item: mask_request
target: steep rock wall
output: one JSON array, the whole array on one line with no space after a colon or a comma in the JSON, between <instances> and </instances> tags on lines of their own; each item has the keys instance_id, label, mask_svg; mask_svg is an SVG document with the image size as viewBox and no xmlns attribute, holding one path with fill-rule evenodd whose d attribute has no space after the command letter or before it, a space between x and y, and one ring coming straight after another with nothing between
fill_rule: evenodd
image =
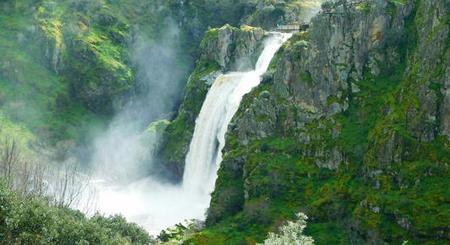
<instances>
[{"instance_id":1,"label":"steep rock wall","mask_svg":"<svg viewBox=\"0 0 450 245\"><path fill-rule=\"evenodd\" d=\"M209 236L232 239L218 227L241 227L232 230L252 239L260 240L266 231L275 229L281 220L297 211L306 212L311 218L309 231L320 245L341 242L358 244L370 241L374 243L409 241L444 241L449 238L448 226L445 222L448 217L446 199L449 155L448 120L448 71L449 53L448 49L449 15L448 3L441 1L406 1L402 2L375 0L349 5L336 4L313 19L310 30L296 35L284 46L275 59L261 86L246 97L229 130L222 164L208 214Z\"/></svg>"}]
</instances>

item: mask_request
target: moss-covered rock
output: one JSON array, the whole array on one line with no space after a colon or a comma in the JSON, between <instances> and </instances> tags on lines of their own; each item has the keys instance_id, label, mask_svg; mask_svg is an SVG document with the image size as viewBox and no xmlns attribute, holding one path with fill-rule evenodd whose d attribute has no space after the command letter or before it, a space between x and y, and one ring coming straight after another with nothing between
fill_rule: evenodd
<instances>
[{"instance_id":1,"label":"moss-covered rock","mask_svg":"<svg viewBox=\"0 0 450 245\"><path fill-rule=\"evenodd\" d=\"M265 37L265 32L260 28L256 28L248 26L242 26L240 29L229 25L222 26L224 27L209 30L206 34L204 39L201 44L201 48L202 52L201 59L208 60L216 62L221 67L222 71L235 71L252 70L256 62L261 51L261 40Z\"/></svg>"},{"instance_id":2,"label":"moss-covered rock","mask_svg":"<svg viewBox=\"0 0 450 245\"><path fill-rule=\"evenodd\" d=\"M233 243L264 239L265 232L275 230L283 220L301 210L311 218L306 231L320 244L400 243L406 239L411 243L445 243L450 237L444 220L448 219L448 167L450 148L446 127L448 119L446 101L448 74L448 9L442 1L371 1L366 5L332 6L337 15L323 13L314 18L309 32L296 34L277 54L262 85L246 96L229 129L224 155L207 219L208 228L199 235L199 239L221 239Z\"/></svg>"}]
</instances>

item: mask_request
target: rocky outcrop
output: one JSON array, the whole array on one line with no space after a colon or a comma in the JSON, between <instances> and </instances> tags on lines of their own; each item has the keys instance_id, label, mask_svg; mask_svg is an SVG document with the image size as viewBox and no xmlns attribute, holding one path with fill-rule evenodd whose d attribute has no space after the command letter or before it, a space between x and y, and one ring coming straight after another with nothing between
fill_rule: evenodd
<instances>
[{"instance_id":1,"label":"rocky outcrop","mask_svg":"<svg viewBox=\"0 0 450 245\"><path fill-rule=\"evenodd\" d=\"M449 61L448 42L448 5L442 1L406 1L402 3L384 0L375 0L346 4L338 3L314 17L309 31L296 34L277 54L261 86L245 97L238 112L230 125L222 164L208 214L208 226L223 222L242 224L242 216L249 224L265 222L270 227L285 210L303 210L310 216L314 227L331 226L345 234L340 242L358 244L368 241L379 243L406 240L423 241L428 240L443 241L449 238L445 221L445 201L437 196L445 195L448 175L449 147L448 129L449 125L448 100ZM324 243L337 243L333 238L327 237L325 229L311 235ZM434 207L432 212L420 203L429 203ZM257 217L251 215L259 208Z\"/></svg>"},{"instance_id":2,"label":"rocky outcrop","mask_svg":"<svg viewBox=\"0 0 450 245\"><path fill-rule=\"evenodd\" d=\"M284 48L279 61L265 77L273 86L273 92L264 91L265 96L256 97L247 109L236 120L236 131L243 143L248 142L248 138L257 138L266 137L275 132L277 115L281 112L285 112L284 103L277 103L276 97L289 101L288 109L295 105L296 116L288 121L290 127L296 127L301 129L304 124L323 117L330 117L346 110L349 105L349 96L358 89L354 82L362 80L365 72L377 77L382 71L386 73L390 67L396 67L400 62L400 45L405 39L406 32L405 19L411 14L412 4L400 5L392 17L387 11L388 3L384 1L374 1L372 5L364 7L370 9L370 14L364 11L358 10L358 6L350 8L338 5L335 10L338 14L331 15L323 14L316 16L308 33L301 33L295 36ZM268 120L252 120L263 116ZM344 158L337 158L340 163ZM266 130L259 130L262 126Z\"/></svg>"},{"instance_id":3,"label":"rocky outcrop","mask_svg":"<svg viewBox=\"0 0 450 245\"><path fill-rule=\"evenodd\" d=\"M241 29L227 25L217 29L212 29L208 31L201 45L202 54L201 55L201 59L217 62L222 71L237 71L252 70L255 64L261 50L261 40L265 37L265 32L261 29L248 26L242 26Z\"/></svg>"},{"instance_id":4,"label":"rocky outcrop","mask_svg":"<svg viewBox=\"0 0 450 245\"><path fill-rule=\"evenodd\" d=\"M421 144L425 144L435 141L439 136L450 140L448 128L450 114L448 106L449 97L448 93L450 53L448 49L448 37L449 33L448 10L444 2L435 3L428 1L421 1L416 14L417 36L415 52L412 56L408 65L403 84L404 90L399 92L395 104L390 105L389 111L384 122L385 131L375 133L371 139L371 150L366 159L367 163L383 163L377 167L382 169L391 164L417 158L422 152ZM397 129L392 125L402 123L403 132ZM414 141L414 146L410 144Z\"/></svg>"},{"instance_id":5,"label":"rocky outcrop","mask_svg":"<svg viewBox=\"0 0 450 245\"><path fill-rule=\"evenodd\" d=\"M290 23L308 22L318 11L322 2L325 0L294 0L290 1L276 0L274 1L257 1L254 11L243 19L243 23L245 23L254 26L259 26L269 30L275 28L277 24Z\"/></svg>"},{"instance_id":6,"label":"rocky outcrop","mask_svg":"<svg viewBox=\"0 0 450 245\"><path fill-rule=\"evenodd\" d=\"M449 92L450 80L450 54L448 45L449 35L449 23L448 19L449 11L449 2L441 1L435 4L429 1L422 1L418 13L422 21L417 31L417 50L408 71L410 76L419 86L416 90L416 95L419 100L419 107L417 111L413 112L416 115L408 115L408 117L414 117L419 119L408 127L413 134L422 141L431 141L439 136L447 136L450 140L450 133L449 129L450 121L450 110L449 106L450 96Z\"/></svg>"}]
</instances>

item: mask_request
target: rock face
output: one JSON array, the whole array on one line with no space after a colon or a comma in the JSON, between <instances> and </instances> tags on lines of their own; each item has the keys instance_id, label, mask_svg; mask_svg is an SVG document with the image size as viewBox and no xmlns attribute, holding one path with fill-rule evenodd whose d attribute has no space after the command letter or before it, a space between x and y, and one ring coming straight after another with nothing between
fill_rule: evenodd
<instances>
[{"instance_id":1,"label":"rock face","mask_svg":"<svg viewBox=\"0 0 450 245\"><path fill-rule=\"evenodd\" d=\"M386 117L386 130L371 137L372 148L366 161L372 163L381 163L381 169L386 164L411 160L416 158L421 144L435 142L441 138L444 142L450 139L448 129L450 112L448 107L449 95L448 84L450 79L449 70L450 54L448 44L449 27L448 18L448 6L442 1L435 3L431 1L421 1L416 14L417 34L416 49L410 60L404 77L410 82L404 82L404 87L396 101L397 106L392 108ZM401 131L388 127L403 120L405 121L403 126L407 133L413 138L419 149L412 147Z\"/></svg>"},{"instance_id":2,"label":"rock face","mask_svg":"<svg viewBox=\"0 0 450 245\"><path fill-rule=\"evenodd\" d=\"M107 12L106 8L101 8L95 3L82 2L69 5L65 18L62 17L61 6L50 1L43 3L36 7L35 20L42 37L42 55L45 64L68 85L68 98L64 100L76 100L89 110L100 115L111 116L116 109L121 108L124 103L123 98L129 94L135 84L134 70L128 56L126 45L133 33L129 28L127 19L121 19L114 15ZM95 13L90 12L96 9ZM112 26L115 28L106 28Z\"/></svg>"},{"instance_id":3,"label":"rock face","mask_svg":"<svg viewBox=\"0 0 450 245\"><path fill-rule=\"evenodd\" d=\"M253 68L261 51L262 43L265 33L262 29L245 26L237 28L226 25L224 27L210 30L205 34L205 37L201 44L201 55L196 67L189 79L186 87L183 101L176 117L168 126L163 136L163 141L160 147L159 156L162 166L167 168L169 174L174 181L180 181L183 175L185 158L188 152L195 125L195 121L197 117L210 86L219 75L228 71L248 70Z\"/></svg>"},{"instance_id":4,"label":"rock face","mask_svg":"<svg viewBox=\"0 0 450 245\"><path fill-rule=\"evenodd\" d=\"M279 218L301 210L311 217L312 235L320 243L388 243L406 241L449 240L445 195L448 184L448 164L450 160L449 115L449 12L448 3L439 0L394 2L385 0L375 0L352 4L338 3L313 18L310 30L295 35L277 54L261 86L245 97L229 129L224 157L206 221L210 226L225 222L245 227L254 223L270 228L277 224ZM326 234L341 234L338 238Z\"/></svg>"},{"instance_id":5,"label":"rock face","mask_svg":"<svg viewBox=\"0 0 450 245\"><path fill-rule=\"evenodd\" d=\"M320 8L320 5L326 0L291 0L287 1L279 0L272 1L257 1L255 8L250 14L243 19L243 23L245 23L254 26L259 26L269 30L275 28L278 24L287 23L291 23L307 21L317 13Z\"/></svg>"},{"instance_id":6,"label":"rock face","mask_svg":"<svg viewBox=\"0 0 450 245\"><path fill-rule=\"evenodd\" d=\"M400 5L393 16L386 12L387 2L377 1L370 6L370 14L349 6L338 5L335 11L343 13L330 16L326 14L318 15L314 20L308 33L302 33L295 36L291 42L286 45L280 59L267 75L272 84L273 94L266 90L265 97L257 98L241 116L236 118L236 133L244 143L249 142L248 138L261 138L269 136L276 132L276 124L277 114L290 109L295 106L296 116L287 121L289 127L301 128L305 124L324 117L329 118L349 108L349 98L355 88L354 82L364 80L364 71L374 76L380 75L381 67L385 68L384 72L391 67L396 67L400 62L400 44L405 38L406 32L405 19L411 14L412 5ZM280 105L274 97L279 97L290 102L288 108L283 108L284 103ZM262 115L266 116L272 120L254 121ZM337 164L343 161L342 157L337 157ZM340 155L335 153L329 155Z\"/></svg>"},{"instance_id":7,"label":"rock face","mask_svg":"<svg viewBox=\"0 0 450 245\"><path fill-rule=\"evenodd\" d=\"M259 28L253 28L249 26L244 26L239 29L228 25L226 25L220 28L211 30L210 29L201 45L202 52L201 59L213 61L217 62L217 63L223 71L241 71L253 69L260 52L261 42L265 34L263 30Z\"/></svg>"}]
</instances>

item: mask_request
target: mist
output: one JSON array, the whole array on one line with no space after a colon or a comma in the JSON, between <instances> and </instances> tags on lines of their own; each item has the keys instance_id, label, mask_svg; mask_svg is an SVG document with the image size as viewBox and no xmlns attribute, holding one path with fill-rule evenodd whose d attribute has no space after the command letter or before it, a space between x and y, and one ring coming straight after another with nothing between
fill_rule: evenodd
<instances>
[{"instance_id":1,"label":"mist","mask_svg":"<svg viewBox=\"0 0 450 245\"><path fill-rule=\"evenodd\" d=\"M132 56L132 61L135 65L137 82L134 94L124 108L120 110L114 118L106 131L99 133L92 143L94 152L90 165L90 183L84 192L82 199L77 208L86 212L86 204L93 206L88 212L92 214L96 212L108 215L117 214L123 215L130 221L135 222L141 225L152 234L157 234L162 230L189 218L202 218L203 212L192 214L196 200L192 200L191 196L184 196L179 186L161 182L159 176L149 174L159 171L154 166L154 152L161 136L156 132L148 129L151 123L163 119L169 119L179 102L189 70L189 59L180 47L180 30L172 21L168 20L162 33L157 37L149 37L136 26L135 30L136 34L130 45ZM197 210L205 210L204 201L202 207Z\"/></svg>"}]
</instances>

